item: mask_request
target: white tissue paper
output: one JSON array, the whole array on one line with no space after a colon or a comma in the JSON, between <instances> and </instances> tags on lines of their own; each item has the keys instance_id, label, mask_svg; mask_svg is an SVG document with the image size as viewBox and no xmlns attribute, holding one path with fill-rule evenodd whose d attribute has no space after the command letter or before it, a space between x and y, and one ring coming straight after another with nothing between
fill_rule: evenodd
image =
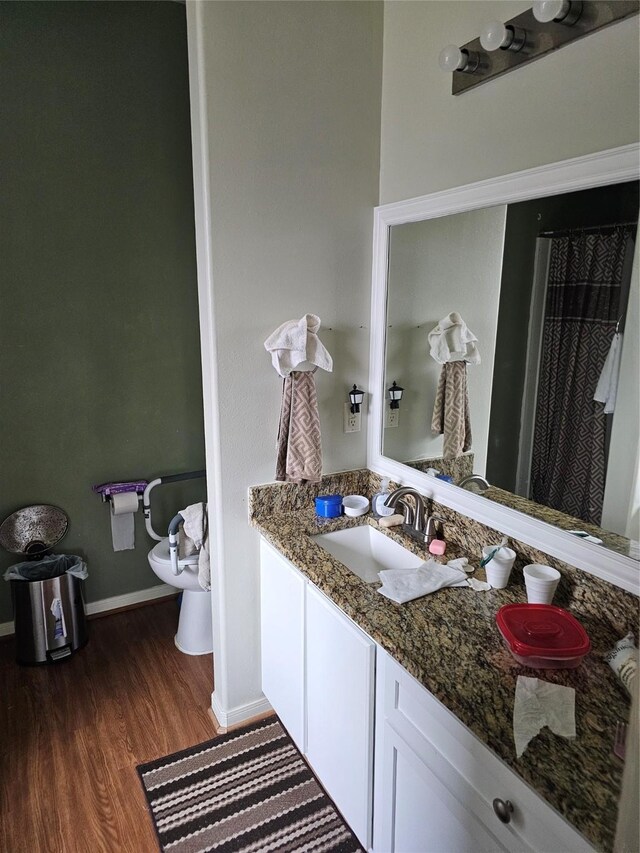
<instances>
[{"instance_id":1,"label":"white tissue paper","mask_svg":"<svg viewBox=\"0 0 640 853\"><path fill-rule=\"evenodd\" d=\"M490 590L493 587L487 582L478 580L474 578L468 578L467 581L468 585L475 591L477 592Z\"/></svg>"},{"instance_id":2,"label":"white tissue paper","mask_svg":"<svg viewBox=\"0 0 640 853\"><path fill-rule=\"evenodd\" d=\"M138 509L139 503L136 491L116 493L111 496L111 525L113 550L118 551L131 549L135 548L135 537L134 514Z\"/></svg>"},{"instance_id":3,"label":"white tissue paper","mask_svg":"<svg viewBox=\"0 0 640 853\"><path fill-rule=\"evenodd\" d=\"M448 561L447 565L453 568L461 570L468 574L475 572L475 566L469 564L469 560L465 557L461 557L453 560ZM477 592L490 590L492 588L489 583L472 578L467 578L466 583L467 585ZM465 584L458 584L459 586L463 586Z\"/></svg>"},{"instance_id":4,"label":"white tissue paper","mask_svg":"<svg viewBox=\"0 0 640 853\"><path fill-rule=\"evenodd\" d=\"M569 738L576 738L575 717L575 689L551 683L535 678L518 676L516 687L513 717L513 729L517 758L521 757L530 742L546 724L555 734Z\"/></svg>"},{"instance_id":5,"label":"white tissue paper","mask_svg":"<svg viewBox=\"0 0 640 853\"><path fill-rule=\"evenodd\" d=\"M383 585L376 591L391 600L401 604L434 592L445 587L467 585L466 574L462 571L439 563L431 559L415 569L393 569L381 571L378 575Z\"/></svg>"},{"instance_id":6,"label":"white tissue paper","mask_svg":"<svg viewBox=\"0 0 640 853\"><path fill-rule=\"evenodd\" d=\"M472 573L475 569L474 567L469 565L469 560L465 556L460 558L454 559L448 561L447 565L455 569L461 570L467 573Z\"/></svg>"}]
</instances>

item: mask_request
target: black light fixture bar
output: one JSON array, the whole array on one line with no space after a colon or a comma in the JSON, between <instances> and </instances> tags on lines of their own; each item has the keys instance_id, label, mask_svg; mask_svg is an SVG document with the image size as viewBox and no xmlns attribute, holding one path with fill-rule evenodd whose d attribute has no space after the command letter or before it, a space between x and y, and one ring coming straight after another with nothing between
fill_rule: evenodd
<instances>
[{"instance_id":1,"label":"black light fixture bar","mask_svg":"<svg viewBox=\"0 0 640 853\"><path fill-rule=\"evenodd\" d=\"M526 40L523 48L517 51L505 49L485 51L478 37L459 48L470 55L480 55L481 61L473 74L457 70L452 72L452 94L456 95L529 63L574 41L640 12L640 0L583 0L579 18L573 23L555 20L543 23L537 20L530 9L505 22L505 26L526 32Z\"/></svg>"}]
</instances>

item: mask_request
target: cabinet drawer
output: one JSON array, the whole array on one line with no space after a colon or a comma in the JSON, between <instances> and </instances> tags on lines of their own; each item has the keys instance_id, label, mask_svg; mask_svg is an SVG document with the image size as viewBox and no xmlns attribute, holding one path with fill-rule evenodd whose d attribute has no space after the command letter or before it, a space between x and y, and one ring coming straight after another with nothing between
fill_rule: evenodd
<instances>
[{"instance_id":1,"label":"cabinet drawer","mask_svg":"<svg viewBox=\"0 0 640 853\"><path fill-rule=\"evenodd\" d=\"M561 851L589 851L593 849L582 836L482 743L447 709L383 650L378 647L377 670L378 682L377 686L378 704L385 722L415 753L427 765L443 759L453 772L439 774L453 796L458 794L452 788L457 784L456 779L462 777L461 786L476 793L475 797L466 798L468 807L496 837L507 850ZM493 805L494 797L514 804L509 824L502 823L494 812Z\"/></svg>"}]
</instances>

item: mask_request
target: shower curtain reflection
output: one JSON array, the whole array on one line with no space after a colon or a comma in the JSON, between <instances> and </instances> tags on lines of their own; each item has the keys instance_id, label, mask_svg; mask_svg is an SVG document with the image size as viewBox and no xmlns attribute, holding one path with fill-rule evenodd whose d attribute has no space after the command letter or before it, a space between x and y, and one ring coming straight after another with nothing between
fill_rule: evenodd
<instances>
[{"instance_id":1,"label":"shower curtain reflection","mask_svg":"<svg viewBox=\"0 0 640 853\"><path fill-rule=\"evenodd\" d=\"M607 435L610 430L602 403L594 401L593 397L620 318L625 313L635 229L627 226L617 226L596 231L586 229L557 235L552 238L538 386L531 470L531 499L537 502L598 525L601 521L607 464Z\"/></svg>"}]
</instances>

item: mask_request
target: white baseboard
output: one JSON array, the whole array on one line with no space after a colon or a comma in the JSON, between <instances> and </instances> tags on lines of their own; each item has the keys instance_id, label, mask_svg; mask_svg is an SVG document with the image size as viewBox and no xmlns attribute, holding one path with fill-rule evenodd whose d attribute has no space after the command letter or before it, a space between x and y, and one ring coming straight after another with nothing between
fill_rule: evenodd
<instances>
[{"instance_id":1,"label":"white baseboard","mask_svg":"<svg viewBox=\"0 0 640 853\"><path fill-rule=\"evenodd\" d=\"M106 612L168 596L177 592L176 588L167 584L163 584L119 596L114 596L85 604L86 615L92 615ZM14 624L12 619L10 622L0 623L0 637L14 634Z\"/></svg>"},{"instance_id":2,"label":"white baseboard","mask_svg":"<svg viewBox=\"0 0 640 853\"><path fill-rule=\"evenodd\" d=\"M272 708L265 696L252 702L246 703L229 710L223 709L214 690L211 697L211 707L214 715L221 727L226 728L237 725L256 716L270 712Z\"/></svg>"}]
</instances>

